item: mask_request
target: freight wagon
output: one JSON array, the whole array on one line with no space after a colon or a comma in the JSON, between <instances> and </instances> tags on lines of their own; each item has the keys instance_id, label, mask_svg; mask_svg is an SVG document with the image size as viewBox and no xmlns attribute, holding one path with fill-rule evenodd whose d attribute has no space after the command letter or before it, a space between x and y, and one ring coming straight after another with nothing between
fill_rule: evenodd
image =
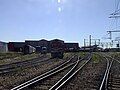
<instances>
[{"instance_id":1,"label":"freight wagon","mask_svg":"<svg viewBox=\"0 0 120 90\"><path fill-rule=\"evenodd\" d=\"M97 46L99 45L95 45L91 46L88 46L82 47L81 46L80 51L88 52L93 51L91 52L96 52L103 51L103 49L99 47Z\"/></svg>"},{"instance_id":2,"label":"freight wagon","mask_svg":"<svg viewBox=\"0 0 120 90\"><path fill-rule=\"evenodd\" d=\"M120 48L107 48L102 51L104 52L120 52Z\"/></svg>"},{"instance_id":3,"label":"freight wagon","mask_svg":"<svg viewBox=\"0 0 120 90\"><path fill-rule=\"evenodd\" d=\"M36 53L46 54L48 51L47 47L36 46Z\"/></svg>"},{"instance_id":4,"label":"freight wagon","mask_svg":"<svg viewBox=\"0 0 120 90\"><path fill-rule=\"evenodd\" d=\"M79 44L77 43L65 43L65 52L75 52L79 51Z\"/></svg>"},{"instance_id":5,"label":"freight wagon","mask_svg":"<svg viewBox=\"0 0 120 90\"><path fill-rule=\"evenodd\" d=\"M41 46L36 46L36 53L41 53Z\"/></svg>"},{"instance_id":6,"label":"freight wagon","mask_svg":"<svg viewBox=\"0 0 120 90\"><path fill-rule=\"evenodd\" d=\"M51 55L51 57L54 58L61 58L62 59L64 55L64 41L57 39L53 39L55 40L51 40L50 43L51 51L50 49Z\"/></svg>"},{"instance_id":7,"label":"freight wagon","mask_svg":"<svg viewBox=\"0 0 120 90\"><path fill-rule=\"evenodd\" d=\"M32 47L34 46L29 45L25 45L24 48L23 53L26 54L31 54L36 52L36 48Z\"/></svg>"}]
</instances>

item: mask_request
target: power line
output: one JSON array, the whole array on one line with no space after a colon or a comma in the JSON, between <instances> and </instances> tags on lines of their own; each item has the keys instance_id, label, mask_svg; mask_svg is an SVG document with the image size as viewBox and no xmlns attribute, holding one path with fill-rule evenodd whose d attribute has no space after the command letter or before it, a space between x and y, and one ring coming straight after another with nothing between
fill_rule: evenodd
<instances>
[{"instance_id":1,"label":"power line","mask_svg":"<svg viewBox=\"0 0 120 90\"><path fill-rule=\"evenodd\" d=\"M120 1L120 0L118 0L117 4L116 5L116 10L114 11L117 11L119 7Z\"/></svg>"}]
</instances>

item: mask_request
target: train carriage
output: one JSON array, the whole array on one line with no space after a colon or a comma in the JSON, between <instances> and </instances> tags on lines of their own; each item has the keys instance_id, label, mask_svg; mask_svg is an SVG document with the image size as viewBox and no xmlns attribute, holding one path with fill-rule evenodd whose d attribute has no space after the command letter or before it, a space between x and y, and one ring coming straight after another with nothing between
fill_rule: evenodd
<instances>
[{"instance_id":1,"label":"train carriage","mask_svg":"<svg viewBox=\"0 0 120 90\"><path fill-rule=\"evenodd\" d=\"M65 43L65 52L78 52L79 50L79 44L77 43Z\"/></svg>"},{"instance_id":2,"label":"train carriage","mask_svg":"<svg viewBox=\"0 0 120 90\"><path fill-rule=\"evenodd\" d=\"M28 54L35 53L36 52L36 48L32 47L34 46L29 45L25 45L24 48L23 54L24 52L24 54Z\"/></svg>"}]
</instances>

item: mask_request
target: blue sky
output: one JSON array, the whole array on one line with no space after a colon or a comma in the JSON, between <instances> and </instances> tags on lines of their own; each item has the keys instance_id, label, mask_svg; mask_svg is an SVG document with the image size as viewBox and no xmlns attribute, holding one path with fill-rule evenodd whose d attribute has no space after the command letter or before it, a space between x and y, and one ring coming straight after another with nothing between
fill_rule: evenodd
<instances>
[{"instance_id":1,"label":"blue sky","mask_svg":"<svg viewBox=\"0 0 120 90\"><path fill-rule=\"evenodd\" d=\"M109 14L110 14L114 11L115 7L115 0L0 0L0 40L8 42L9 41L23 41L27 39L31 39L35 40L46 39L50 40L56 38L58 38L66 41L67 42L79 42L81 46L83 44L83 40L84 38L88 38L90 34L91 34L93 38L100 38L104 36L109 28L110 24Z\"/></svg>"}]
</instances>

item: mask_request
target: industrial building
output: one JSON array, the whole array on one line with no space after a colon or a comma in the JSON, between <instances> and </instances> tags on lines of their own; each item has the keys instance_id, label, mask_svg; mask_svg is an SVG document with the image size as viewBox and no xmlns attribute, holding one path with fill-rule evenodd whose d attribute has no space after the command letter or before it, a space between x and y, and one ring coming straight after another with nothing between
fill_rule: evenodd
<instances>
[{"instance_id":1,"label":"industrial building","mask_svg":"<svg viewBox=\"0 0 120 90\"><path fill-rule=\"evenodd\" d=\"M8 49L9 51L22 52L23 50L23 48L25 44L25 42L9 42L8 45Z\"/></svg>"},{"instance_id":2,"label":"industrial building","mask_svg":"<svg viewBox=\"0 0 120 90\"><path fill-rule=\"evenodd\" d=\"M8 52L8 50L7 43L0 41L0 53L4 53Z\"/></svg>"},{"instance_id":3,"label":"industrial building","mask_svg":"<svg viewBox=\"0 0 120 90\"><path fill-rule=\"evenodd\" d=\"M49 41L48 41L44 39L40 40L35 40L37 41L33 40L25 40L25 44L28 45L30 45L36 48L36 52L41 52L42 47L46 47L48 52L49 50Z\"/></svg>"},{"instance_id":4,"label":"industrial building","mask_svg":"<svg viewBox=\"0 0 120 90\"><path fill-rule=\"evenodd\" d=\"M25 42L9 42L8 45L8 50L14 52L23 52L24 51L24 47L25 45L29 45L35 48L36 48L36 52L39 53L41 53L42 49L42 48L46 48L47 52L50 52L51 50L50 42L53 40L50 41L43 39L39 40L25 40ZM64 47L63 47L66 52L70 52L71 51L72 52L79 51L79 43L68 43L64 42Z\"/></svg>"}]
</instances>

